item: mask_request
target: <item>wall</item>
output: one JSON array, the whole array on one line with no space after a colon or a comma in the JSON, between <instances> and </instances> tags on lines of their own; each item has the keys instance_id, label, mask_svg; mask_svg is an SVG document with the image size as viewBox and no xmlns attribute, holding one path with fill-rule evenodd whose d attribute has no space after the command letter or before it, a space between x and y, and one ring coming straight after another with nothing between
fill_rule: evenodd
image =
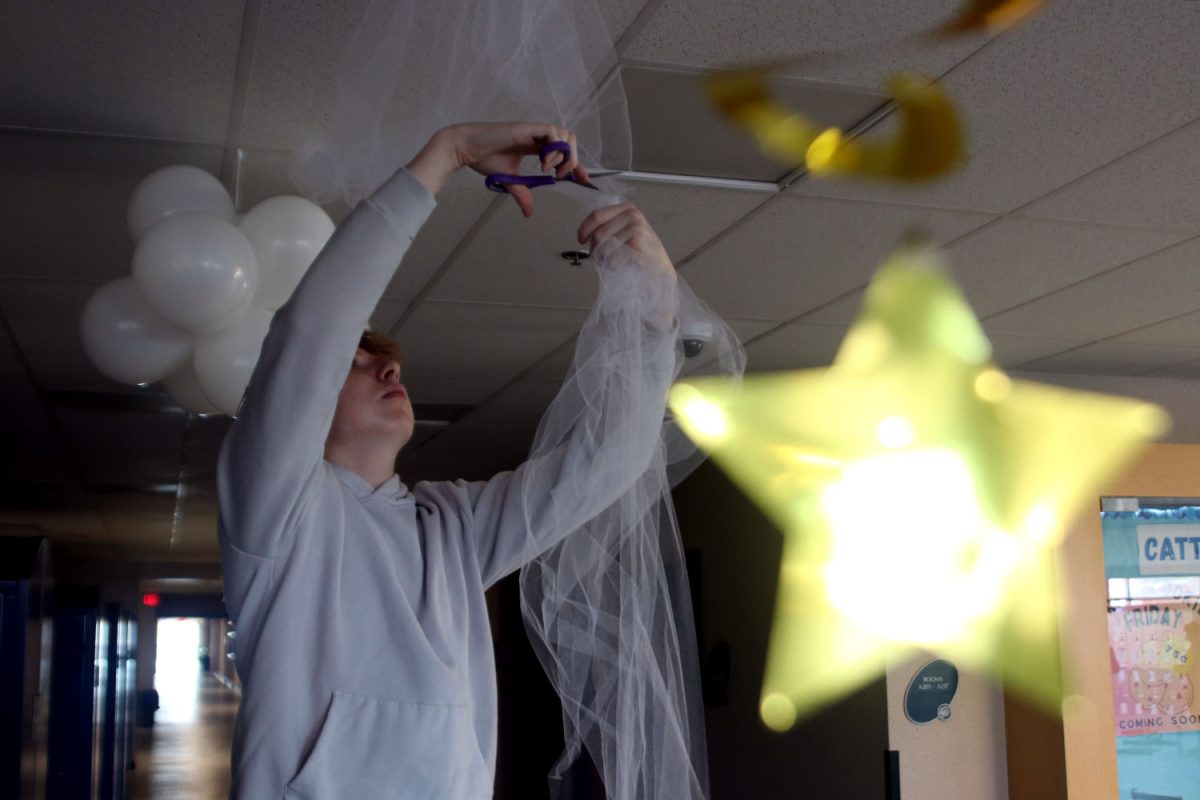
<instances>
[{"instance_id":1,"label":"wall","mask_svg":"<svg viewBox=\"0 0 1200 800\"><path fill-rule=\"evenodd\" d=\"M839 786L835 776L857 769L862 775L874 774L875 747L894 746L901 751L902 796L922 800L1013 797L1028 800L1108 800L1118 793L1107 651L1106 596L1098 500L1101 496L1200 497L1200 445L1155 445L1122 475L1096 492L1097 499L1077 521L1055 555L1061 624L1065 701L1061 721L1004 696L986 682L965 675L951 723L924 731L908 729L897 704L913 665L895 666L888 692L889 717L872 707L871 689L783 737L768 733L758 722L756 709L779 554L779 535L712 466L705 466L679 488L676 498L685 545L702 550L702 652L720 641L729 642L733 656L729 704L707 709L714 797L799 796L842 798L882 797L882 789L872 783L852 790Z\"/></svg>"},{"instance_id":2,"label":"wall","mask_svg":"<svg viewBox=\"0 0 1200 800\"><path fill-rule=\"evenodd\" d=\"M728 644L731 656L727 702L706 705L713 800L752 798L819 798L823 800L868 800L884 798L884 754L888 746L886 692L883 677L802 722L785 734L772 733L760 721L758 709L782 543L781 533L714 467L706 463L675 491L676 506L685 547L699 551L699 593L697 610L702 660L720 641Z\"/></svg>"},{"instance_id":3,"label":"wall","mask_svg":"<svg viewBox=\"0 0 1200 800\"><path fill-rule=\"evenodd\" d=\"M136 687L139 691L153 688L157 650L157 632L158 610L145 606L142 601L144 583L165 577L180 578L211 579L220 575L219 564L60 560L56 565L57 582L64 585L92 585L101 588L101 602L118 602L123 609L133 614L137 623ZM175 615L168 611L165 616L225 614L219 596L209 594L192 595L201 603L192 608L175 608ZM163 596L161 590L153 589Z\"/></svg>"},{"instance_id":4,"label":"wall","mask_svg":"<svg viewBox=\"0 0 1200 800\"><path fill-rule=\"evenodd\" d=\"M137 610L138 637L137 642L137 691L153 690L156 671L157 643L157 624L158 618L157 609L140 603Z\"/></svg>"},{"instance_id":5,"label":"wall","mask_svg":"<svg viewBox=\"0 0 1200 800\"><path fill-rule=\"evenodd\" d=\"M236 638L228 635L233 629L228 619L219 619L211 618L204 621L204 630L210 659L209 671L230 688L240 689L240 680L236 670ZM235 658L230 658L231 651Z\"/></svg>"},{"instance_id":6,"label":"wall","mask_svg":"<svg viewBox=\"0 0 1200 800\"><path fill-rule=\"evenodd\" d=\"M1061 636L1065 695L1063 721L1067 786L1069 800L1097 800L1117 797L1117 776L1106 607L1107 602L1101 522L1098 501L1077 519L1058 553L1061 613L1071 624L1061 624ZM1121 475L1097 492L1097 496L1168 497L1200 497L1200 445L1155 445Z\"/></svg>"},{"instance_id":7,"label":"wall","mask_svg":"<svg viewBox=\"0 0 1200 800\"><path fill-rule=\"evenodd\" d=\"M1003 692L993 681L959 668L959 685L952 701L950 718L918 725L907 719L904 710L904 694L914 674L936 656L923 654L889 664L887 682L889 737L892 749L900 752L901 795L906 800L1004 800L1009 797L1007 774Z\"/></svg>"}]
</instances>

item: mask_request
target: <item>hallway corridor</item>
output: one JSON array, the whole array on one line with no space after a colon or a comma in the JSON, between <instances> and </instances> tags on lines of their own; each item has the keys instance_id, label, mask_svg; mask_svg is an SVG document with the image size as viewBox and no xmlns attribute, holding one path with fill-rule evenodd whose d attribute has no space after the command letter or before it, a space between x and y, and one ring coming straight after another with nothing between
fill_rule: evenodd
<instances>
[{"instance_id":1,"label":"hallway corridor","mask_svg":"<svg viewBox=\"0 0 1200 800\"><path fill-rule=\"evenodd\" d=\"M156 714L154 727L136 729L135 768L129 774L127 800L227 800L230 783L230 752L238 696L209 673L197 673L190 690L186 687L169 687L169 691L160 691L161 708Z\"/></svg>"}]
</instances>

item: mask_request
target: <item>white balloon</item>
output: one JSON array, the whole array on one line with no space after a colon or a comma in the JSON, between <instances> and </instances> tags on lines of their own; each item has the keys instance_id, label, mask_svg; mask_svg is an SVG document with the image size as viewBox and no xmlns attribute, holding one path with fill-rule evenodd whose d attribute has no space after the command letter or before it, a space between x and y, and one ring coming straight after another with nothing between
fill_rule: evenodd
<instances>
[{"instance_id":1,"label":"white balloon","mask_svg":"<svg viewBox=\"0 0 1200 800\"><path fill-rule=\"evenodd\" d=\"M132 269L134 279L150 307L171 324L190 332L209 332L224 323L253 299L257 276L256 260L250 243L240 231L230 223L206 214L187 212L174 215L158 224L145 235L135 250Z\"/></svg>"},{"instance_id":2,"label":"white balloon","mask_svg":"<svg viewBox=\"0 0 1200 800\"><path fill-rule=\"evenodd\" d=\"M248 302L237 307L231 312L219 318L214 322L204 328L200 335L209 336L216 334L229 328L241 318L251 306Z\"/></svg>"},{"instance_id":3,"label":"white balloon","mask_svg":"<svg viewBox=\"0 0 1200 800\"><path fill-rule=\"evenodd\" d=\"M94 293L85 304L80 323L80 331L84 347L90 359L103 374L116 381L129 384L139 384L157 381L177 368L188 356L192 348L192 336L171 326L152 311L139 292L132 278L125 277L106 284Z\"/></svg>"},{"instance_id":4,"label":"white balloon","mask_svg":"<svg viewBox=\"0 0 1200 800\"><path fill-rule=\"evenodd\" d=\"M335 226L323 209L305 198L293 196L277 196L263 201L244 215L238 226L254 247L259 271L258 286L254 304L273 311L285 303L332 234Z\"/></svg>"},{"instance_id":5,"label":"white balloon","mask_svg":"<svg viewBox=\"0 0 1200 800\"><path fill-rule=\"evenodd\" d=\"M197 340L194 360L195 368L204 395L223 412L231 416L235 415L258 358L273 315L270 311L253 306L236 322L223 332Z\"/></svg>"},{"instance_id":6,"label":"white balloon","mask_svg":"<svg viewBox=\"0 0 1200 800\"><path fill-rule=\"evenodd\" d=\"M226 221L233 221L234 206L230 195L216 178L204 170L188 165L173 165L156 170L141 181L132 194L127 213L129 232L134 242L138 242L155 224L174 214L191 211L207 213Z\"/></svg>"},{"instance_id":7,"label":"white balloon","mask_svg":"<svg viewBox=\"0 0 1200 800\"><path fill-rule=\"evenodd\" d=\"M162 380L163 387L169 397L177 404L187 410L202 415L219 415L222 411L205 396L194 366L194 359L189 358L173 372Z\"/></svg>"}]
</instances>

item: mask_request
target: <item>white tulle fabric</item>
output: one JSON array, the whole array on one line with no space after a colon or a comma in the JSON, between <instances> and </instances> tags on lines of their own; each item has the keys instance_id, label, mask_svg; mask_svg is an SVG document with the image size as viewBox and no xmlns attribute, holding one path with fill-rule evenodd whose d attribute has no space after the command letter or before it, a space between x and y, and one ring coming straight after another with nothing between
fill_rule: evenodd
<instances>
[{"instance_id":1,"label":"white tulle fabric","mask_svg":"<svg viewBox=\"0 0 1200 800\"><path fill-rule=\"evenodd\" d=\"M682 338L694 334L707 337L697 368L740 377L745 358L736 336L682 284L666 285L637 265L628 249L600 255L600 294L578 339L574 361L560 392L543 417L530 454L533 459L567 446L584 448L590 455L579 475L548 475L545 483L530 478L524 487L527 508L543 509L547 502L566 526L577 527L566 539L528 564L520 573L522 609L529 637L562 702L566 749L550 776L552 791L564 788L567 768L586 747L612 799L707 798L708 782L697 643L683 551L670 494L671 486L699 461L695 448L664 415L665 390L685 366ZM673 305L678 328L665 337L652 322ZM608 505L610 487L629 487Z\"/></svg>"},{"instance_id":2,"label":"white tulle fabric","mask_svg":"<svg viewBox=\"0 0 1200 800\"><path fill-rule=\"evenodd\" d=\"M472 121L536 121L568 126L576 135L583 164L625 170L631 163L629 123L610 33L595 0L374 0L368 3L338 69L335 103L322 139L304 145L292 170L293 181L308 196L322 203L339 198L351 205L372 192L420 149L433 131L450 124Z\"/></svg>"},{"instance_id":3,"label":"white tulle fabric","mask_svg":"<svg viewBox=\"0 0 1200 800\"><path fill-rule=\"evenodd\" d=\"M587 454L570 474L552 468L527 470L523 507L571 534L541 555L530 534L528 563L520 575L522 608L530 640L561 699L566 749L550 776L554 797L564 796L566 768L586 750L613 800L681 800L707 797L708 779L697 645L682 547L670 495L671 486L702 458L665 415L665 392L683 369L740 377L745 357L733 333L682 284L644 267L629 249L613 248L592 257L599 276L598 298L579 336L573 365L539 427L529 458L554 465L565 447ZM378 0L369 3L340 68L335 110L325 138L304 148L292 173L297 183L312 199L355 202L375 190L442 125L471 120L534 120L564 125L575 131L583 164L619 169L630 166L629 126L609 32L595 0ZM596 207L618 200L572 186L567 193ZM682 338L704 339L702 356L685 360Z\"/></svg>"}]
</instances>

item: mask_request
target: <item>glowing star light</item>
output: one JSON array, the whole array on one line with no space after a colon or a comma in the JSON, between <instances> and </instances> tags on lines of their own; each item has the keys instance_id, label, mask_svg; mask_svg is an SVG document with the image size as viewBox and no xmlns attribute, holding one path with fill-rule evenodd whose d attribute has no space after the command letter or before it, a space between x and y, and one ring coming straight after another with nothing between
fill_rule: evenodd
<instances>
[{"instance_id":1,"label":"glowing star light","mask_svg":"<svg viewBox=\"0 0 1200 800\"><path fill-rule=\"evenodd\" d=\"M899 251L881 268L867 290L864 307L829 369L754 376L738 387L713 379L678 384L669 401L684 428L776 522L786 535L761 707L762 719L773 728L785 731L802 715L878 675L884 658L918 648L936 652L997 676L1038 701L1055 706L1059 698L1057 618L1049 553L1073 513L1147 439L1162 434L1168 423L1164 411L1148 403L1012 380L990 362L991 348L976 319L933 252L912 249Z\"/></svg>"}]
</instances>

